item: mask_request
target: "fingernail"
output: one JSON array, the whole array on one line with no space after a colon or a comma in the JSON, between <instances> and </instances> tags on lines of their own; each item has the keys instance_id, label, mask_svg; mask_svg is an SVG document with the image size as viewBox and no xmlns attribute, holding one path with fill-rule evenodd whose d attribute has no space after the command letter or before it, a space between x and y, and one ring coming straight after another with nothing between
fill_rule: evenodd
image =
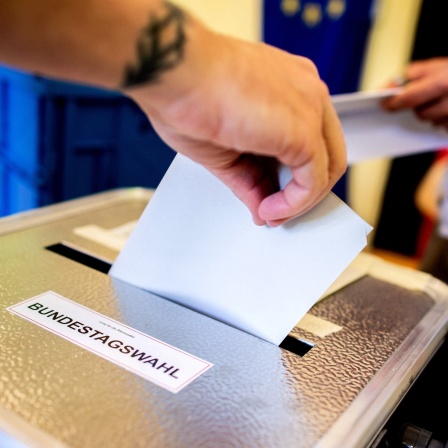
<instances>
[{"instance_id":1,"label":"fingernail","mask_svg":"<svg viewBox=\"0 0 448 448\"><path fill-rule=\"evenodd\" d=\"M409 82L409 81L410 80L403 76L397 76L391 81L397 86L403 86Z\"/></svg>"}]
</instances>

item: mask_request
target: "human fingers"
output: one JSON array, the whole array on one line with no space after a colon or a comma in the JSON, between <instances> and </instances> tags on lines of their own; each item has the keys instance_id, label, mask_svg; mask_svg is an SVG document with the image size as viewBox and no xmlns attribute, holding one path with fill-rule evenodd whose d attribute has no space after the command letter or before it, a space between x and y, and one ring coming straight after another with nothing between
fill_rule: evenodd
<instances>
[{"instance_id":1,"label":"human fingers","mask_svg":"<svg viewBox=\"0 0 448 448\"><path fill-rule=\"evenodd\" d=\"M448 94L448 58L434 58L428 60L412 62L405 70L403 77L406 81L401 92L394 96L383 101L382 104L383 108L392 111L410 108L416 108L437 100L442 96Z\"/></svg>"},{"instance_id":2,"label":"human fingers","mask_svg":"<svg viewBox=\"0 0 448 448\"><path fill-rule=\"evenodd\" d=\"M346 144L342 127L340 120L330 98L328 98L326 106L324 110L324 119L323 134L326 145L329 158L329 184L333 187L346 171L347 167L347 157Z\"/></svg>"},{"instance_id":3,"label":"human fingers","mask_svg":"<svg viewBox=\"0 0 448 448\"><path fill-rule=\"evenodd\" d=\"M266 220L259 214L259 208L262 201L279 190L278 177L278 162L273 158L258 156L251 154L241 154L234 158L232 163L225 167L215 168L214 167L208 168L210 172L223 182L232 191L235 196L245 204L251 214L253 222L257 225L266 225Z\"/></svg>"},{"instance_id":4,"label":"human fingers","mask_svg":"<svg viewBox=\"0 0 448 448\"><path fill-rule=\"evenodd\" d=\"M425 78L408 82L403 88L401 92L385 100L382 104L384 108L390 111L396 111L404 109L412 109L433 101L440 97L443 93L443 88L435 83L431 78Z\"/></svg>"},{"instance_id":5,"label":"human fingers","mask_svg":"<svg viewBox=\"0 0 448 448\"><path fill-rule=\"evenodd\" d=\"M291 170L292 178L282 189L266 197L262 202L260 206L260 217L265 220L270 227L276 227L303 214L308 211L322 199L329 191L328 182L318 182L318 177L326 178L324 171L322 169L322 176L316 172L316 166L322 164L310 162L299 167Z\"/></svg>"},{"instance_id":6,"label":"human fingers","mask_svg":"<svg viewBox=\"0 0 448 448\"><path fill-rule=\"evenodd\" d=\"M342 132L339 121L331 103L328 88L320 79L316 68L309 60L280 53L267 47L261 47L263 54L268 51L270 65L275 58L276 62L261 80L252 72L247 78L250 83L245 91L250 94L240 97L239 109L235 111L233 103L226 114L226 132L221 134L225 140L215 138L215 142L233 149L238 152L256 154L276 160L290 169L292 178L281 190L264 193L258 212L259 218L273 225L279 225L307 211L328 193L335 181L335 177L339 178L344 169L334 169L337 165L334 159L341 160L345 166L345 146L340 144ZM339 144L328 146L324 133L334 134L337 128ZM337 148L342 157L333 157L333 146ZM258 56L251 67L260 62ZM254 57L260 53L252 53ZM270 179L274 178L271 172ZM275 183L271 180L270 185Z\"/></svg>"},{"instance_id":7,"label":"human fingers","mask_svg":"<svg viewBox=\"0 0 448 448\"><path fill-rule=\"evenodd\" d=\"M237 198L243 202L249 211L255 224L260 226L267 223L259 216L259 206L264 198L274 193L279 189L277 169L278 163L275 158L246 153L242 153L207 140L199 139L169 125L162 120L153 119L153 126L159 134L171 147L176 148L176 151L185 155L194 161L200 164L227 186Z\"/></svg>"},{"instance_id":8,"label":"human fingers","mask_svg":"<svg viewBox=\"0 0 448 448\"><path fill-rule=\"evenodd\" d=\"M313 136L318 145L313 148L310 156L304 163L290 168L292 177L283 189L265 199L260 206L260 216L266 220L268 225L275 227L308 211L325 197L344 173L347 166L347 159L345 141L341 125L336 112L329 98L325 104L322 125L322 138Z\"/></svg>"},{"instance_id":9,"label":"human fingers","mask_svg":"<svg viewBox=\"0 0 448 448\"><path fill-rule=\"evenodd\" d=\"M284 185L282 189L264 199L260 205L259 211L260 217L272 225L276 223L282 223L299 215L305 211L310 209L327 185L328 181L328 168L329 160L321 130L322 125L321 120L316 119L311 122L297 122L299 137L291 139L280 158L286 170L289 170L290 180Z\"/></svg>"},{"instance_id":10,"label":"human fingers","mask_svg":"<svg viewBox=\"0 0 448 448\"><path fill-rule=\"evenodd\" d=\"M444 77L448 74L448 57L436 57L433 58L415 61L411 62L405 69L404 73L404 77L408 80L413 80L434 75L440 75Z\"/></svg>"},{"instance_id":11,"label":"human fingers","mask_svg":"<svg viewBox=\"0 0 448 448\"><path fill-rule=\"evenodd\" d=\"M154 122L155 127L171 146L176 147L178 152L183 153L202 165L225 184L247 207L251 214L253 222L258 225L268 224L273 226L277 226L307 211L327 194L334 182L335 175L330 176L327 164L329 159L323 138L315 140L321 140L322 149L313 148L310 152L310 160L297 166L293 171L293 180L287 184L283 190L279 190L278 171L278 162L274 157L245 153L241 153L214 143L210 141L198 140L187 135L181 134L162 122ZM332 137L332 132L328 131L328 138ZM332 179L330 187L328 178ZM312 123L317 127L318 123ZM318 135L317 131L313 135Z\"/></svg>"},{"instance_id":12,"label":"human fingers","mask_svg":"<svg viewBox=\"0 0 448 448\"><path fill-rule=\"evenodd\" d=\"M415 112L418 117L422 120L429 121L436 125L440 125L447 121L448 117L448 96L444 96L435 101L426 103L416 108Z\"/></svg>"}]
</instances>

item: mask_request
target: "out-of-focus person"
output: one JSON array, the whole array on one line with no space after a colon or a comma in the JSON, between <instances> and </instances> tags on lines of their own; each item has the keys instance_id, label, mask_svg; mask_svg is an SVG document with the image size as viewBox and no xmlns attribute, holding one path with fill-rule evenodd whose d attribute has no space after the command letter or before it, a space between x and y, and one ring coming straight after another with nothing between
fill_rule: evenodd
<instances>
[{"instance_id":1,"label":"out-of-focus person","mask_svg":"<svg viewBox=\"0 0 448 448\"><path fill-rule=\"evenodd\" d=\"M422 120L431 122L435 126L448 128L448 57L438 57L412 62L406 67L403 74L404 83L401 92L383 102L383 107L391 112L404 109L413 109L417 117ZM443 157L436 161L422 180L416 192L415 199L417 208L425 215L433 218L436 222L425 249L419 268L424 271L443 281L448 284L448 171L446 167L446 158Z\"/></svg>"}]
</instances>

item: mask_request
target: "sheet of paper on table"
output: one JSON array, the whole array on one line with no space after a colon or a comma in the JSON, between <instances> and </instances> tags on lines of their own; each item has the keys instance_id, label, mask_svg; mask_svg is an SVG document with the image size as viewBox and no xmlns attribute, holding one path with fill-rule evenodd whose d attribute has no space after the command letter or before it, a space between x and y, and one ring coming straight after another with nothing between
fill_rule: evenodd
<instances>
[{"instance_id":1,"label":"sheet of paper on table","mask_svg":"<svg viewBox=\"0 0 448 448\"><path fill-rule=\"evenodd\" d=\"M436 128L431 123L422 121L417 118L412 110L393 112L384 111L380 106L381 100L398 92L400 88L366 91L332 96L332 100L341 122L346 140L348 163L351 164L375 158L390 158L397 157L434 150L448 146L448 132L443 128Z\"/></svg>"},{"instance_id":2,"label":"sheet of paper on table","mask_svg":"<svg viewBox=\"0 0 448 448\"><path fill-rule=\"evenodd\" d=\"M332 193L306 214L278 228L261 227L254 225L249 212L231 191L201 166L178 154L175 158L110 271L111 276L159 295L273 343L279 345L297 323L365 246L371 227Z\"/></svg>"}]
</instances>

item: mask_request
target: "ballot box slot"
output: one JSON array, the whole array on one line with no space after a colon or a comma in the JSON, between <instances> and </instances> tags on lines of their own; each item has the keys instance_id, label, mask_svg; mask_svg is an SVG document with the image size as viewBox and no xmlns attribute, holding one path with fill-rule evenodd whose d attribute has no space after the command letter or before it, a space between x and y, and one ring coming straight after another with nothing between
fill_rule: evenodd
<instances>
[{"instance_id":1,"label":"ballot box slot","mask_svg":"<svg viewBox=\"0 0 448 448\"><path fill-rule=\"evenodd\" d=\"M308 341L302 340L290 335L288 335L281 343L279 346L283 349L298 355L302 357L310 350L313 348L314 344Z\"/></svg>"},{"instance_id":2,"label":"ballot box slot","mask_svg":"<svg viewBox=\"0 0 448 448\"><path fill-rule=\"evenodd\" d=\"M93 254L88 252L81 248L65 241L46 246L45 249L96 270L107 275L112 265L112 262L100 258ZM299 339L293 336L289 335L281 342L280 347L283 349L293 353L302 357L315 345L308 341Z\"/></svg>"},{"instance_id":3,"label":"ballot box slot","mask_svg":"<svg viewBox=\"0 0 448 448\"><path fill-rule=\"evenodd\" d=\"M111 267L112 263L106 260L98 258L97 256L67 242L60 242L46 247L44 248L50 251L103 273L108 274ZM308 341L297 338L289 334L281 343L279 346L283 349L302 357L313 348L314 344Z\"/></svg>"},{"instance_id":4,"label":"ballot box slot","mask_svg":"<svg viewBox=\"0 0 448 448\"><path fill-rule=\"evenodd\" d=\"M108 273L112 265L112 263L106 260L102 259L75 246L65 242L61 242L45 247L45 249L65 257L69 259L106 274Z\"/></svg>"}]
</instances>

